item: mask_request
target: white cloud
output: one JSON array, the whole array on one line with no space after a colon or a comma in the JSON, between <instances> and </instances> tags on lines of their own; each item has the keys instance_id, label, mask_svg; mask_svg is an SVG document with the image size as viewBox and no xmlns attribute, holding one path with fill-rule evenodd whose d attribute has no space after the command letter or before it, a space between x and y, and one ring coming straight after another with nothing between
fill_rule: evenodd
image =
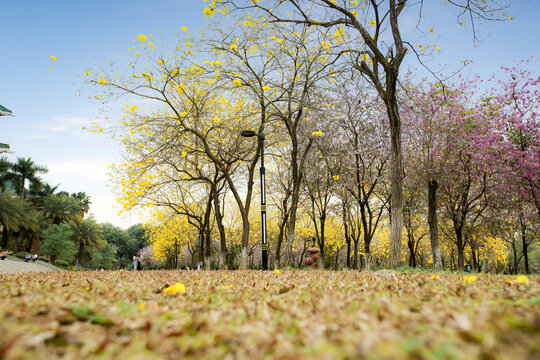
<instances>
[{"instance_id":1,"label":"white cloud","mask_svg":"<svg viewBox=\"0 0 540 360\"><path fill-rule=\"evenodd\" d=\"M49 171L47 175L51 177L75 176L81 178L98 178L102 180L107 180L109 179L107 174L109 162L109 160L91 160L80 159L82 160L72 161L53 162L47 164Z\"/></svg>"},{"instance_id":2,"label":"white cloud","mask_svg":"<svg viewBox=\"0 0 540 360\"><path fill-rule=\"evenodd\" d=\"M73 132L77 132L82 131L83 126L90 126L93 120L89 118L83 117L56 116L52 116L53 121L44 123L34 124L33 127L41 130L55 133L68 131Z\"/></svg>"},{"instance_id":3,"label":"white cloud","mask_svg":"<svg viewBox=\"0 0 540 360\"><path fill-rule=\"evenodd\" d=\"M49 134L40 134L36 135L32 135L22 136L22 139L30 140L34 140L45 139L52 138L53 136Z\"/></svg>"},{"instance_id":4,"label":"white cloud","mask_svg":"<svg viewBox=\"0 0 540 360\"><path fill-rule=\"evenodd\" d=\"M94 196L90 198L91 202L90 211L92 216L100 223L109 223L122 228L127 228L138 223L144 222L142 217L132 212L123 213L122 215L118 215L121 206L115 206L116 202L113 195L111 193L110 196Z\"/></svg>"}]
</instances>

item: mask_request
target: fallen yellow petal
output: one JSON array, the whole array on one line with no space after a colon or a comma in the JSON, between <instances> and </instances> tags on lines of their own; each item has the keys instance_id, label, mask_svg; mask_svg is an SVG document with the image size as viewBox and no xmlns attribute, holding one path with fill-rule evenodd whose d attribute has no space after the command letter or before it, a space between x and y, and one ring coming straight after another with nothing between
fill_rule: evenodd
<instances>
[{"instance_id":1,"label":"fallen yellow petal","mask_svg":"<svg viewBox=\"0 0 540 360\"><path fill-rule=\"evenodd\" d=\"M272 272L279 275L280 274L280 270L277 269Z\"/></svg>"},{"instance_id":2,"label":"fallen yellow petal","mask_svg":"<svg viewBox=\"0 0 540 360\"><path fill-rule=\"evenodd\" d=\"M529 284L529 280L527 276L523 275L519 275L514 281L518 283L523 283L528 285Z\"/></svg>"},{"instance_id":3,"label":"fallen yellow petal","mask_svg":"<svg viewBox=\"0 0 540 360\"><path fill-rule=\"evenodd\" d=\"M163 290L163 292L167 293L168 294L175 294L180 292L180 293L184 294L186 291L185 285L181 283L177 283Z\"/></svg>"},{"instance_id":4,"label":"fallen yellow petal","mask_svg":"<svg viewBox=\"0 0 540 360\"><path fill-rule=\"evenodd\" d=\"M232 288L234 286L231 284L229 285L221 286L221 289L224 290Z\"/></svg>"}]
</instances>

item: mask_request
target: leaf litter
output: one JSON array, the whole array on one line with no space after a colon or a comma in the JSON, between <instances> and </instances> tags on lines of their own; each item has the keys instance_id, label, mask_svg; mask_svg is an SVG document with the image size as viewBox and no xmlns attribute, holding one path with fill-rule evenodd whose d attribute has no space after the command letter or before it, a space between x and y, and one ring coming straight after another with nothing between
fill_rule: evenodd
<instances>
[{"instance_id":1,"label":"leaf litter","mask_svg":"<svg viewBox=\"0 0 540 360\"><path fill-rule=\"evenodd\" d=\"M332 359L355 358L385 359L540 358L540 276L516 277L481 274L472 279L459 274L341 272L327 271L284 271L279 273L256 271L116 271L47 273L37 277L31 274L0 274L0 359L154 358L158 359L197 358L225 358Z\"/></svg>"}]
</instances>

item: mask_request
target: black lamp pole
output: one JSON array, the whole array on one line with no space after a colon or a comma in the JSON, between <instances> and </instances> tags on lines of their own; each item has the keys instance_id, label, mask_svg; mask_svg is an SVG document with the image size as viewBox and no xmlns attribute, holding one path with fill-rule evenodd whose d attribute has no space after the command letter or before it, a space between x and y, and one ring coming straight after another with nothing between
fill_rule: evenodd
<instances>
[{"instance_id":1,"label":"black lamp pole","mask_svg":"<svg viewBox=\"0 0 540 360\"><path fill-rule=\"evenodd\" d=\"M260 171L261 191L261 225L262 229L261 233L262 241L262 264L263 270L268 270L268 249L267 238L266 215L266 205L265 182L264 152L264 145L265 135L262 133L256 133L251 130L246 130L241 132L242 137L248 137L257 136L259 139L261 147L261 151L260 155L261 161Z\"/></svg>"}]
</instances>

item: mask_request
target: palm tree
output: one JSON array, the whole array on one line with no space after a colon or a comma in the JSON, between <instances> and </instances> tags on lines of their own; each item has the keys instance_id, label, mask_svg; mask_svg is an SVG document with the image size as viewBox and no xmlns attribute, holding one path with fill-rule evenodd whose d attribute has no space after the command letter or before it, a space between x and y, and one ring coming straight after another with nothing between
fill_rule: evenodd
<instances>
[{"instance_id":1,"label":"palm tree","mask_svg":"<svg viewBox=\"0 0 540 360\"><path fill-rule=\"evenodd\" d=\"M16 196L10 192L6 191L2 191L0 194L0 224L2 227L2 239L1 243L3 248L5 248L9 239L8 232L28 230L32 231L37 229L37 221L35 212L28 203L21 200ZM16 248L18 244L18 236L16 239Z\"/></svg>"},{"instance_id":2,"label":"palm tree","mask_svg":"<svg viewBox=\"0 0 540 360\"><path fill-rule=\"evenodd\" d=\"M12 231L18 231L21 224L23 220L25 213L25 203L19 199L11 193L7 191L2 191L0 194L0 225L3 225L4 229Z\"/></svg>"},{"instance_id":3,"label":"palm tree","mask_svg":"<svg viewBox=\"0 0 540 360\"><path fill-rule=\"evenodd\" d=\"M70 222L70 226L72 233L71 239L78 248L77 257L79 263L82 263L85 256L90 259L93 257L94 249L95 248L103 249L106 245L106 241L103 239L101 226L93 219L88 219L78 223L74 222Z\"/></svg>"},{"instance_id":4,"label":"palm tree","mask_svg":"<svg viewBox=\"0 0 540 360\"><path fill-rule=\"evenodd\" d=\"M85 192L76 192L78 193L73 193L72 192L71 197L79 201L79 205L81 209L81 217L84 218L85 214L88 213L90 206L91 203L90 198Z\"/></svg>"},{"instance_id":5,"label":"palm tree","mask_svg":"<svg viewBox=\"0 0 540 360\"><path fill-rule=\"evenodd\" d=\"M70 221L81 222L80 212L81 214L81 208L78 201L70 196L60 195L48 195L43 200L44 214L51 220L53 224L59 224L63 221Z\"/></svg>"},{"instance_id":6,"label":"palm tree","mask_svg":"<svg viewBox=\"0 0 540 360\"><path fill-rule=\"evenodd\" d=\"M24 198L25 184L27 180L31 183L40 183L41 179L36 174L49 172L47 168L43 166L35 164L30 157L26 159L18 157L16 163L11 166L11 172L16 184L18 192L23 200Z\"/></svg>"},{"instance_id":7,"label":"palm tree","mask_svg":"<svg viewBox=\"0 0 540 360\"><path fill-rule=\"evenodd\" d=\"M8 188L8 183L11 179L11 175L10 170L12 168L13 164L5 157L0 157L0 190L5 190L7 186Z\"/></svg>"}]
</instances>

